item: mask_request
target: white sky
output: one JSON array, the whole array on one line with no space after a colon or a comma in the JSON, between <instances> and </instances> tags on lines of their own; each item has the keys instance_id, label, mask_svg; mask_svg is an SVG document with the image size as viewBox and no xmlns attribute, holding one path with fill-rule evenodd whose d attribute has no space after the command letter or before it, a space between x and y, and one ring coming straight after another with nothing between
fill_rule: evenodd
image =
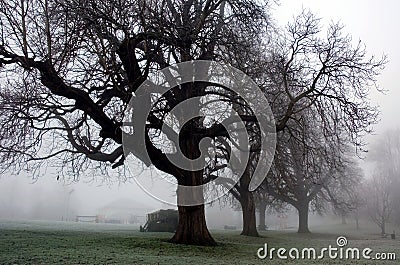
<instances>
[{"instance_id":1,"label":"white sky","mask_svg":"<svg viewBox=\"0 0 400 265\"><path fill-rule=\"evenodd\" d=\"M398 116L400 112L400 105L398 101L400 94L397 79L400 68L400 39L399 35L400 17L400 1L392 0L371 1L353 0L337 0L333 1L311 0L281 0L280 6L275 8L274 16L280 24L284 24L300 11L302 7L309 9L322 18L322 23L326 25L331 21L340 21L346 26L345 31L351 34L354 40L361 39L367 46L367 50L372 54L379 56L384 53L388 55L389 59L387 66L379 80L379 85L389 91L387 95L376 93L371 94L371 100L381 106L381 121L375 130L378 134L383 132L387 129L400 126L400 120ZM134 183L120 185L106 186L98 186L98 184L88 184L81 182L61 189L75 189L71 196L83 206L80 214L93 214L89 209L97 208L121 198L129 198L147 203L156 208L161 207L161 204L148 196ZM25 202L24 195L30 196L35 193L44 193L56 189L60 190L61 184L55 180L55 176L51 176L41 179L35 184L30 184L31 180L25 177L4 176L0 177L0 185L2 189L20 189L28 192L16 192L11 194L17 194L14 203L19 201ZM0 195L0 206L11 200L3 191ZM374 136L367 138L372 141Z\"/></svg>"}]
</instances>

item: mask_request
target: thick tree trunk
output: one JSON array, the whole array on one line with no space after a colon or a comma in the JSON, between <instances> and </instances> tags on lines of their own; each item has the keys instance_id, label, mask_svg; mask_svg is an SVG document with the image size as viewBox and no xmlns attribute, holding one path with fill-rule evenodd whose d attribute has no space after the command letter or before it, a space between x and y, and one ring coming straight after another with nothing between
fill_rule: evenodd
<instances>
[{"instance_id":1,"label":"thick tree trunk","mask_svg":"<svg viewBox=\"0 0 400 265\"><path fill-rule=\"evenodd\" d=\"M260 231L264 231L266 230L265 219L265 215L267 204L266 202L261 201L259 204L259 224L258 228Z\"/></svg>"},{"instance_id":2,"label":"thick tree trunk","mask_svg":"<svg viewBox=\"0 0 400 265\"><path fill-rule=\"evenodd\" d=\"M303 202L297 207L299 218L298 234L299 233L310 233L308 226L309 205L309 203L307 202Z\"/></svg>"},{"instance_id":3,"label":"thick tree trunk","mask_svg":"<svg viewBox=\"0 0 400 265\"><path fill-rule=\"evenodd\" d=\"M216 243L209 232L206 224L204 202L203 188L199 186L202 182L203 171L195 171L188 174L187 178L183 179L177 190L177 196L179 219L177 229L174 236L170 241L171 243L194 245L211 246L216 245Z\"/></svg>"},{"instance_id":4,"label":"thick tree trunk","mask_svg":"<svg viewBox=\"0 0 400 265\"><path fill-rule=\"evenodd\" d=\"M216 245L216 243L209 232L206 224L204 204L204 197L202 185L203 183L203 170L199 170L197 171L186 171L186 172L183 178L177 178L179 185L177 191L177 196L179 219L177 229L173 237L169 242L180 244L211 246ZM182 129L183 134L180 140L183 153L187 157L191 159L196 159L200 156L199 143L199 139L190 136L190 132L193 131L190 126L194 127L196 126L189 122L189 128L185 133L185 129Z\"/></svg>"},{"instance_id":5,"label":"thick tree trunk","mask_svg":"<svg viewBox=\"0 0 400 265\"><path fill-rule=\"evenodd\" d=\"M196 188L197 185L202 182L201 171L191 172L191 177L185 179L185 184L189 183L189 179L191 179L190 184L193 185L178 186L177 195L179 218L177 229L173 237L169 242L180 244L211 246L216 245L216 243L209 232L206 224L204 203L203 188ZM191 204L195 201L196 205Z\"/></svg>"},{"instance_id":6,"label":"thick tree trunk","mask_svg":"<svg viewBox=\"0 0 400 265\"><path fill-rule=\"evenodd\" d=\"M196 245L209 246L216 245L216 243L209 232L206 224L205 215L204 205L200 205L198 206L178 206L179 216L179 221L177 229L172 239L170 239L170 242L180 244Z\"/></svg>"},{"instance_id":7,"label":"thick tree trunk","mask_svg":"<svg viewBox=\"0 0 400 265\"><path fill-rule=\"evenodd\" d=\"M256 224L255 204L254 201L252 193L247 190L242 190L241 193L241 199L240 201L242 209L243 217L243 228L241 234L242 235L258 237L259 235L257 231Z\"/></svg>"}]
</instances>

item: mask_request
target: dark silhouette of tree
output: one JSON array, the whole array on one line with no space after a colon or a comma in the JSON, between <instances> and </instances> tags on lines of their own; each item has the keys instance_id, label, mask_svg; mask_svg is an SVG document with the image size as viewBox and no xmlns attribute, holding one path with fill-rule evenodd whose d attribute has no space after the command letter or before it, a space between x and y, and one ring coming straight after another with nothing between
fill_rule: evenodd
<instances>
[{"instance_id":1,"label":"dark silhouette of tree","mask_svg":"<svg viewBox=\"0 0 400 265\"><path fill-rule=\"evenodd\" d=\"M78 180L80 174L91 169L106 177L109 167L120 169L125 160L122 144L123 115L130 101L141 84L158 70L182 62L197 60L212 60L229 63L248 74L261 85L273 107L277 131L286 131L294 134L297 114L311 107L326 135L339 135L346 131L354 143L359 144L359 135L367 131L375 121L376 111L366 99L370 87L375 85L375 79L386 61L368 58L361 44L352 47L350 38L342 35L340 25L331 25L326 41L318 38L318 20L308 13L303 13L274 44L264 42L267 36L265 30L269 20L264 6L250 0L201 0L179 1L132 0L114 1L80 0L32 1L0 0L0 61L2 81L0 99L1 116L0 140L1 166L3 170L29 170L37 173L49 166L58 168L61 175L69 175ZM169 161L165 151L155 141L160 133L170 136L171 130L165 131L165 114L175 106L189 98L213 95L223 102L228 102L230 110L237 110L237 98L224 88L205 83L189 83L174 87L162 97L145 121L145 144L151 163L160 170L173 176L180 185L197 186L210 180L210 175L201 170L192 172L179 168ZM219 145L222 161L233 154L223 147L231 141L218 123L205 124L200 117L202 102L198 101L193 107L193 114L199 113L199 117L180 125L179 142L174 142L188 159L200 157L199 142L206 137L213 139L212 145ZM207 228L204 215L204 205L191 206L179 206L179 222L177 231L171 241L177 243L205 245L215 244ZM241 176L240 189L244 207L249 225L255 226L255 214L249 187L251 176ZM254 113L242 106L247 131L258 134ZM257 58L264 57L268 63L263 72L261 65L256 66ZM257 51L255 42L264 45L265 49L258 50L263 56L253 56ZM222 162L211 166L214 170L224 167ZM138 147L131 152L142 160Z\"/></svg>"},{"instance_id":2,"label":"dark silhouette of tree","mask_svg":"<svg viewBox=\"0 0 400 265\"><path fill-rule=\"evenodd\" d=\"M98 170L96 174L107 174L107 167L119 168L125 161L122 145L123 134L121 129L123 114L136 90L155 71L174 64L194 60L208 60L223 61L226 55L247 51L259 39L268 19L264 7L253 1L220 1L208 0L180 1L168 0L160 2L139 0L109 1L83 0L0 1L1 23L0 60L2 82L1 89L1 130L0 147L2 168L28 169L32 170L45 168L46 164L56 167L66 175L73 175L75 180L88 169ZM189 83L182 86L174 87L166 93L147 118L146 129L146 148L152 164L158 169L175 177L179 185L198 186L205 181L203 171L190 172L181 169L170 162L165 153L154 141L154 135L161 130L167 112L188 98L215 95L229 101L228 93L222 93L210 84ZM216 244L207 229L204 214L204 205L191 206L179 206L179 222L177 230L171 241L177 243L205 245ZM204 128L200 118L195 118L186 124L180 133L180 142L175 144L180 146L185 156L192 159L199 156L199 141L205 137L213 138L226 136L216 123ZM193 112L200 111L200 101L197 106L193 105ZM132 150L135 155L141 150Z\"/></svg>"},{"instance_id":3,"label":"dark silhouette of tree","mask_svg":"<svg viewBox=\"0 0 400 265\"><path fill-rule=\"evenodd\" d=\"M270 214L275 213L285 213L288 209L286 203L275 198L267 192L268 188L264 186L269 182L265 181L255 190L253 194L256 206L259 216L259 220L258 231L267 231L266 218L266 213Z\"/></svg>"},{"instance_id":4,"label":"dark silhouette of tree","mask_svg":"<svg viewBox=\"0 0 400 265\"><path fill-rule=\"evenodd\" d=\"M298 233L309 233L308 222L309 210L315 211L322 214L326 209L327 204L332 204L335 209L347 210L352 208L351 201L348 195L353 193L361 178L358 171L354 169L354 162L345 146L340 142L334 143L330 142L326 142L324 136L319 132L314 122L303 127L302 142L300 142L293 137L289 137L279 140L273 164L266 181L266 186L267 192L277 199L289 204L297 209L299 217L299 222Z\"/></svg>"},{"instance_id":5,"label":"dark silhouette of tree","mask_svg":"<svg viewBox=\"0 0 400 265\"><path fill-rule=\"evenodd\" d=\"M320 19L304 9L296 18L283 29L276 29L269 32L271 42L263 47L256 46L265 56L255 56L257 63L249 63L253 68L243 70L258 83L264 91L269 101L276 120L276 130L281 139L290 136L306 150L310 150L313 146L304 145L304 138L314 137L306 134L303 127L306 119L314 119L313 125L322 132L318 137L324 141L339 145L341 140L345 139L356 146L357 150L363 150L362 135L371 131L371 125L377 122L378 111L366 98L371 87L377 88L376 79L386 62L386 57L376 60L373 56L369 58L364 46L361 42L353 44L351 37L343 33L343 26L337 23L331 24L326 33L321 34ZM254 199L250 191L252 165L249 164L245 172L238 183L230 191L233 196L240 201L243 208L243 229L242 234L257 236ZM239 68L243 63L243 59L239 56L232 56L230 64ZM284 163L291 158L283 155L278 158L278 163ZM327 151L324 155L335 156ZM336 147L330 149L336 150Z\"/></svg>"}]
</instances>

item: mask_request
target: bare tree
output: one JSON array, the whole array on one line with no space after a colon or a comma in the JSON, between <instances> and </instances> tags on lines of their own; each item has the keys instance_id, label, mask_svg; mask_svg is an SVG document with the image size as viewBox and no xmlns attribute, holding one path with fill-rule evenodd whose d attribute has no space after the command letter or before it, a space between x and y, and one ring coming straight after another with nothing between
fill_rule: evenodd
<instances>
[{"instance_id":1,"label":"bare tree","mask_svg":"<svg viewBox=\"0 0 400 265\"><path fill-rule=\"evenodd\" d=\"M296 130L295 122L302 122L304 110L311 110L325 136L333 138L345 135L349 136L349 141L353 142L358 148L362 148L362 141L361 134L371 131L371 125L375 123L378 113L376 108L366 98L371 88L377 88L376 79L386 62L386 57L376 60L374 56L369 57L364 46L361 42L354 42L350 36L344 33L344 27L338 23L329 24L327 32L321 32L320 19L304 9L284 30L278 32L276 37L277 41L270 46L267 60L269 61L265 78L257 80L265 87L265 92L270 100L277 123L277 132L284 128L289 132Z\"/></svg>"},{"instance_id":2,"label":"bare tree","mask_svg":"<svg viewBox=\"0 0 400 265\"><path fill-rule=\"evenodd\" d=\"M364 45L353 41L349 35L343 34L343 26L338 23L330 24L325 35L321 35L320 19L304 9L301 14L295 18L293 23L288 24L284 33L279 30L276 44L271 46L268 59L270 63L266 73L267 77L261 80L272 105L272 109L278 122L277 130L281 134L277 149L281 151L275 155L275 160L271 176L279 176L271 179L271 192L293 205L299 210L300 220L299 232L307 232L308 203L313 201L314 209L321 209L320 200L312 200L328 191L324 187L324 183L330 183L338 164L337 159L344 150L344 142L354 143L358 150L363 150L362 134L371 131L371 125L375 123L378 114L376 108L367 101L365 96L369 93L369 87L376 87L376 78L386 61L385 57L376 61L374 57L368 58ZM279 145L283 138L289 145ZM328 193L323 196L328 198Z\"/></svg>"},{"instance_id":3,"label":"bare tree","mask_svg":"<svg viewBox=\"0 0 400 265\"><path fill-rule=\"evenodd\" d=\"M202 59L227 62L248 74L262 86L271 103L277 123L276 129L294 134L300 113L311 107L324 130L324 134L332 137L346 131L355 145L360 143L359 135L368 131L376 118L376 111L366 99L370 87L376 86L375 79L385 63L385 58L378 60L368 57L361 43L353 47L349 37L343 36L339 25L331 25L326 41L318 38L318 20L312 14L302 13L287 29L287 33L277 36L277 42L257 51L265 52L263 62L269 62L267 69L255 64L258 58L254 43L265 45L266 34L265 29L269 18L264 6L250 0L219 1L209 0L177 1L134 0L112 1L82 0L30 1L0 0L0 61L2 81L0 99L1 114L0 145L2 169L29 170L37 173L48 166L57 167L62 175L71 175L75 181L88 169L96 170L98 174L107 176L109 167L119 168L126 162L122 144L123 132L121 128L125 110L141 84L157 70L182 62ZM237 110L237 99L224 89L213 84L193 84L174 87L162 97L145 121L146 145L151 164L162 171L173 176L179 184L189 186L201 185L212 178L202 170L194 172L182 170L169 161L165 152L155 141L160 133L176 139L171 130L164 131L166 113L179 103L189 98L213 95L223 102L229 102L230 110ZM190 160L200 156L199 143L205 136L215 140L212 144L220 146L222 161L212 168L222 168L227 156L233 154L226 149L227 134L218 123L204 124L201 118L196 118L185 124L180 124L180 142L174 142ZM204 216L204 205L194 206L179 206L179 226L171 242L191 244L210 245L215 244L207 228ZM247 176L240 181L246 210L253 200L248 190L251 176ZM241 110L246 116L246 130L254 131L256 121L253 113L245 107ZM149 161L140 155L141 147L133 148L132 153L148 165ZM191 110L200 117L201 107L208 107L198 101ZM254 208L250 207L251 216L248 223L253 226ZM250 59L244 60L246 53Z\"/></svg>"},{"instance_id":4,"label":"bare tree","mask_svg":"<svg viewBox=\"0 0 400 265\"><path fill-rule=\"evenodd\" d=\"M378 172L367 184L367 191L366 202L369 216L374 223L378 225L381 230L381 234L385 236L386 230L385 231L386 223L390 220L393 208L393 205L391 195L391 180L388 175L383 172Z\"/></svg>"},{"instance_id":5,"label":"bare tree","mask_svg":"<svg viewBox=\"0 0 400 265\"><path fill-rule=\"evenodd\" d=\"M366 204L365 197L365 184L364 180L362 180L351 195L351 204L353 208L350 213L353 213L356 224L356 229L359 230L360 228L360 216L363 216Z\"/></svg>"},{"instance_id":6,"label":"bare tree","mask_svg":"<svg viewBox=\"0 0 400 265\"><path fill-rule=\"evenodd\" d=\"M351 202L345 194L352 194L360 178L357 172L351 172L353 162L342 141L335 143L326 142L314 123L303 126L303 138L301 143L293 137L284 138L279 141L274 160L273 166L267 178L267 188L269 193L277 199L289 204L297 209L299 216L299 233L308 233L308 217L310 209L319 213L325 212L327 204L333 204L335 209L347 210L351 208Z\"/></svg>"},{"instance_id":7,"label":"bare tree","mask_svg":"<svg viewBox=\"0 0 400 265\"><path fill-rule=\"evenodd\" d=\"M346 224L346 219L351 213L355 213L356 223L356 228L359 229L358 216L358 211L363 205L363 200L362 196L363 188L363 177L362 171L355 159L348 159L344 164L341 170L337 173L342 175L338 176L335 182L331 182L329 189L328 197L325 199L332 204L333 213L334 213L340 216L342 220L342 224Z\"/></svg>"},{"instance_id":8,"label":"bare tree","mask_svg":"<svg viewBox=\"0 0 400 265\"><path fill-rule=\"evenodd\" d=\"M267 230L266 219L266 213L270 214L275 213L282 213L288 210L287 208L287 204L275 198L267 192L268 188L264 186L269 184L265 180L256 191L255 189L254 194L253 194L256 206L258 210L259 217L259 221L258 230L263 231Z\"/></svg>"},{"instance_id":9,"label":"bare tree","mask_svg":"<svg viewBox=\"0 0 400 265\"><path fill-rule=\"evenodd\" d=\"M354 144L358 151L363 150L362 135L371 131L371 125L377 122L378 110L366 99L371 87L379 89L376 83L376 79L386 62L386 57L376 60L373 56L369 57L363 44L359 42L354 45L351 36L344 34L342 25L338 23L331 24L325 34L321 34L320 19L310 12L303 10L298 16L283 29L271 30L268 44L264 47L256 46L265 56L256 55L249 58L255 58L259 63L250 63L239 56L231 56L231 64L238 67L244 62L253 68L244 70L260 85L269 101L276 120L276 130L278 134L289 135L307 149L310 144L304 145L303 138L314 137L305 134L302 127L306 119L314 119L314 126L319 127L324 142L339 144L343 139ZM255 208L252 196L249 191L251 172L251 167L246 170L238 184L230 191L234 197L238 199L243 207L244 234L257 235L255 223ZM281 155L278 159L283 161L292 159ZM327 157L335 154L326 153Z\"/></svg>"},{"instance_id":10,"label":"bare tree","mask_svg":"<svg viewBox=\"0 0 400 265\"><path fill-rule=\"evenodd\" d=\"M400 194L398 191L400 188L400 129L393 129L385 132L371 145L371 149L368 156L368 161L372 162L374 168L378 171L377 175L383 174L387 175L391 184L390 187L391 199L394 205L399 204L400 202ZM398 224L400 224L400 211L396 206L392 210L392 214L394 221Z\"/></svg>"},{"instance_id":11,"label":"bare tree","mask_svg":"<svg viewBox=\"0 0 400 265\"><path fill-rule=\"evenodd\" d=\"M76 181L82 173L90 169L96 170L96 174L106 176L109 167L118 168L124 164L125 158L122 146L123 133L121 129L124 111L140 85L153 73L162 68L182 62L201 59L221 61L234 50L245 51L260 38L268 17L263 6L254 1L223 1L205 0L183 1L166 0L161 2L152 0L97 1L93 0L54 1L40 0L31 1L1 0L0 4L1 24L0 40L1 92L1 120L0 139L1 165L3 169L43 170L50 165L60 170L61 175L73 176ZM174 87L156 104L146 121L146 146L151 163L160 170L173 176L179 184L190 186L200 185L205 182L203 171L189 172L177 167L168 160L165 152L154 142L158 135L171 133L162 130L167 112L185 99L213 94L228 101L227 93L222 93L211 84L185 84L184 86ZM179 225L171 242L190 244L209 245L216 244L207 229L204 214L204 205L192 206L179 206ZM174 142L190 160L199 156L199 142L206 136L211 138L226 136L218 124L204 125L199 117L186 124L180 133L180 142ZM197 102L192 111L200 113L201 106L208 107ZM131 151L141 159L140 152L139 147Z\"/></svg>"}]
</instances>

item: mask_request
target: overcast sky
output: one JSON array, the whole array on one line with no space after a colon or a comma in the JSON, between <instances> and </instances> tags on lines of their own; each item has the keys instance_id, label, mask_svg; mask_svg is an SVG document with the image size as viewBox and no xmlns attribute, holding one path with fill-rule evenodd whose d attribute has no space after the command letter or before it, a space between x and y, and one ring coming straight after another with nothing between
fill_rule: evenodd
<instances>
[{"instance_id":1,"label":"overcast sky","mask_svg":"<svg viewBox=\"0 0 400 265\"><path fill-rule=\"evenodd\" d=\"M361 0L338 0L332 1L310 0L283 0L273 13L278 23L283 25L304 7L309 9L322 18L322 22L326 25L333 21L341 21L345 26L345 31L351 34L354 40L360 40L365 43L370 54L380 55L387 54L390 60L379 81L380 86L388 91L386 96L375 92L371 94L371 100L381 106L381 121L376 128L376 133L379 134L390 128L400 127L400 120L398 116L400 112L400 104L398 100L400 95L397 79L400 67L400 38L398 34L400 23L400 1L392 0L371 1ZM2 176L0 180L0 210L8 203L19 204L22 211L28 201L37 201L37 203L51 203L51 201L40 199L47 194L56 195L54 191L61 192L74 190L71 194L72 202L80 205L80 214L93 214L92 209L100 207L121 198L129 198L146 203L155 208L162 207L161 203L149 197L134 183L108 186L97 183L88 184L83 182L64 187L57 181L55 175L40 179L34 185L28 177ZM373 141L374 137L368 137L368 140ZM57 199L52 203L58 203Z\"/></svg>"}]
</instances>

